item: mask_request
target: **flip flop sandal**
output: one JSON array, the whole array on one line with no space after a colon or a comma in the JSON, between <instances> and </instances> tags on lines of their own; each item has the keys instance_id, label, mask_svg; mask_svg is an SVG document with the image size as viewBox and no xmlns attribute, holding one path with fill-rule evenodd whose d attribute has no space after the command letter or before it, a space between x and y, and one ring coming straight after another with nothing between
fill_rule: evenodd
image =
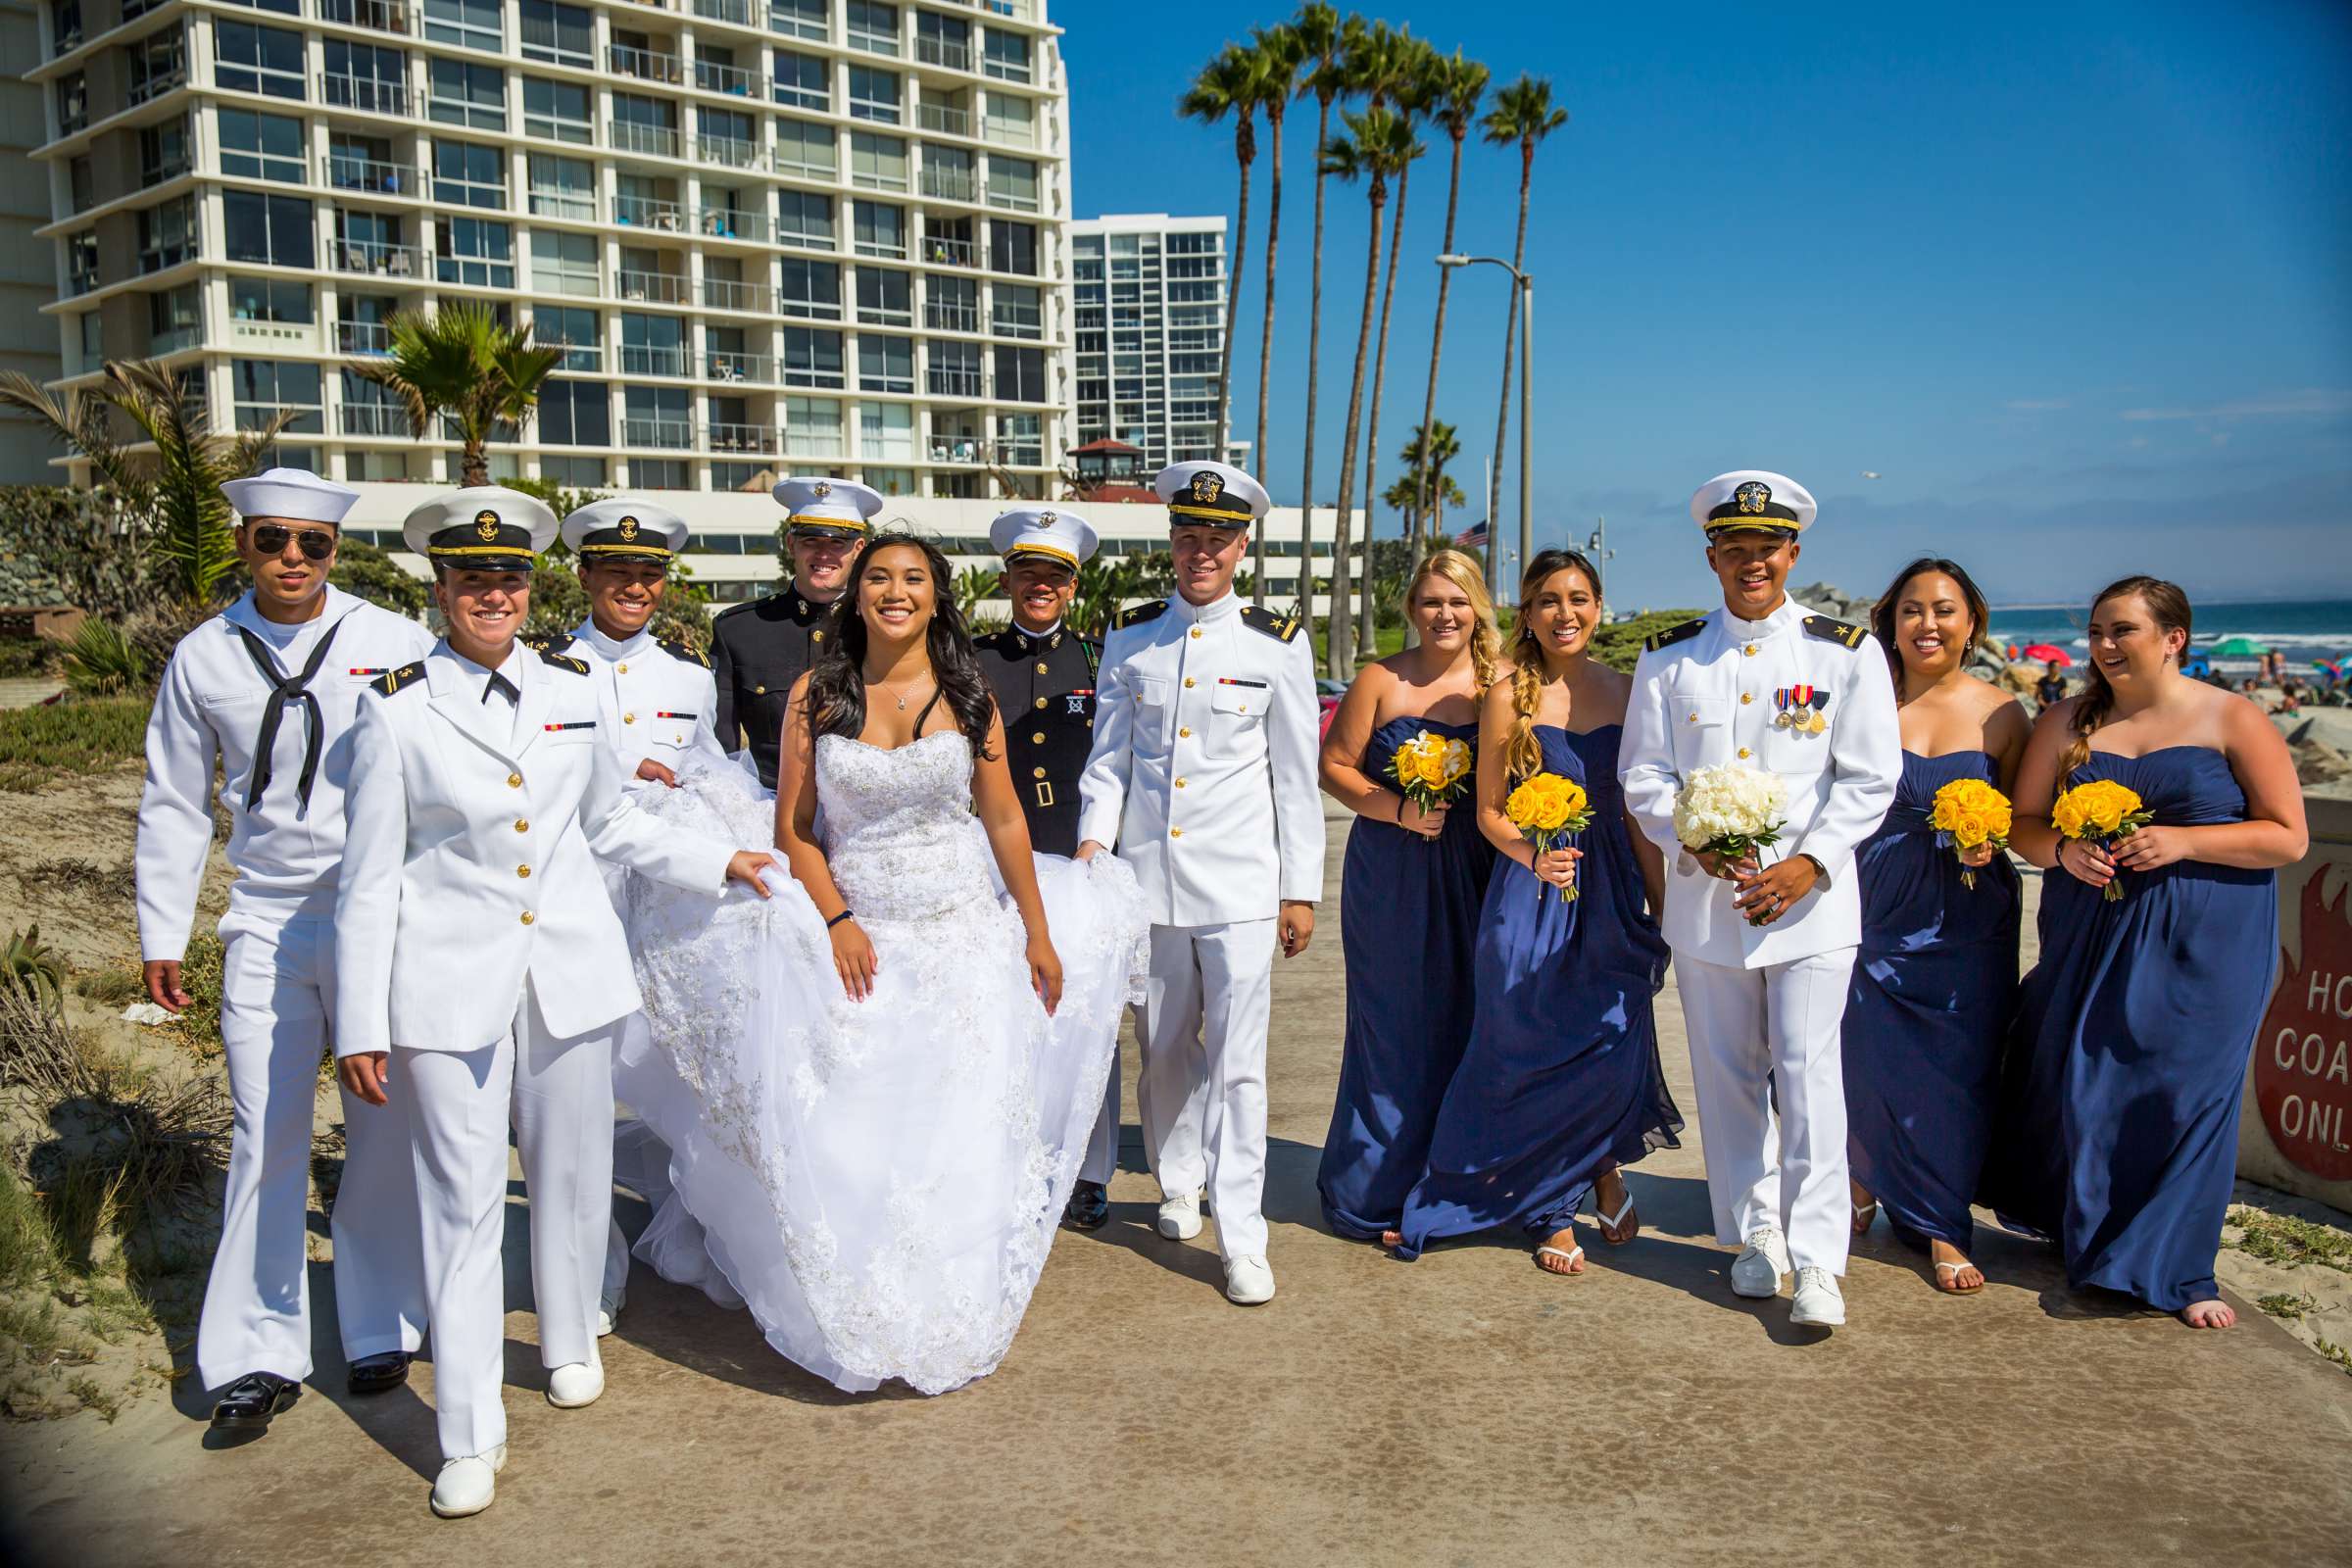
<instances>
[{"instance_id":1,"label":"flip flop sandal","mask_svg":"<svg viewBox=\"0 0 2352 1568\"><path fill-rule=\"evenodd\" d=\"M1574 1277L1573 1266L1585 1257L1585 1249L1580 1245L1565 1250L1545 1244L1537 1246L1534 1255L1540 1268L1544 1267L1542 1260L1547 1255L1561 1260L1562 1267L1557 1270L1545 1268L1544 1272L1551 1273L1563 1277Z\"/></svg>"},{"instance_id":2,"label":"flip flop sandal","mask_svg":"<svg viewBox=\"0 0 2352 1568\"><path fill-rule=\"evenodd\" d=\"M1621 1246L1629 1243L1639 1235L1639 1219L1635 1217L1636 1230L1633 1234L1621 1235L1615 1234L1635 1210L1635 1199L1628 1184L1624 1202L1613 1215L1601 1215L1595 1205L1595 1218L1601 1230L1604 1241L1613 1246Z\"/></svg>"},{"instance_id":3,"label":"flip flop sandal","mask_svg":"<svg viewBox=\"0 0 2352 1568\"><path fill-rule=\"evenodd\" d=\"M1861 1237L1869 1231L1874 1223L1880 1207L1879 1201L1875 1200L1855 1208L1852 1219L1852 1231L1854 1236Z\"/></svg>"},{"instance_id":4,"label":"flip flop sandal","mask_svg":"<svg viewBox=\"0 0 2352 1568\"><path fill-rule=\"evenodd\" d=\"M1956 1263L1944 1261L1935 1261L1933 1266L1938 1275L1938 1290L1943 1294L1961 1295L1976 1294L1984 1288L1982 1280L1976 1285L1963 1287L1956 1284L1958 1273L1964 1269L1977 1267L1971 1262ZM1945 1284L1942 1277L1948 1270L1953 1283Z\"/></svg>"}]
</instances>

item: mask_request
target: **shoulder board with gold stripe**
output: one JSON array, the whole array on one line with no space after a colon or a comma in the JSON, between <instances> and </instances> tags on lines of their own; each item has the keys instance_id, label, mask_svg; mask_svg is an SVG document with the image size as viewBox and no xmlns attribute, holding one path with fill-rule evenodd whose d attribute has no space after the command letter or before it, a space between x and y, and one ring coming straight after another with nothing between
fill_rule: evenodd
<instances>
[{"instance_id":1,"label":"shoulder board with gold stripe","mask_svg":"<svg viewBox=\"0 0 2352 1568\"><path fill-rule=\"evenodd\" d=\"M1654 633L1643 642L1644 651L1655 652L1679 643L1696 635L1706 624L1704 617L1698 617Z\"/></svg>"},{"instance_id":2,"label":"shoulder board with gold stripe","mask_svg":"<svg viewBox=\"0 0 2352 1568\"><path fill-rule=\"evenodd\" d=\"M1115 620L1115 628L1122 629L1147 623L1165 613L1168 606L1163 599L1136 606L1120 612Z\"/></svg>"},{"instance_id":3,"label":"shoulder board with gold stripe","mask_svg":"<svg viewBox=\"0 0 2352 1568\"><path fill-rule=\"evenodd\" d=\"M538 654L543 662L550 666L581 675L590 674L590 667L586 661L568 655L541 649Z\"/></svg>"},{"instance_id":4,"label":"shoulder board with gold stripe","mask_svg":"<svg viewBox=\"0 0 2352 1568\"><path fill-rule=\"evenodd\" d=\"M385 672L369 682L369 687L380 695L389 696L406 686L420 684L425 670L425 662L418 660Z\"/></svg>"},{"instance_id":5,"label":"shoulder board with gold stripe","mask_svg":"<svg viewBox=\"0 0 2352 1568\"><path fill-rule=\"evenodd\" d=\"M1821 615L1809 615L1802 618L1801 627L1807 635L1837 643L1850 650L1858 649L1868 633L1866 627Z\"/></svg>"},{"instance_id":6,"label":"shoulder board with gold stripe","mask_svg":"<svg viewBox=\"0 0 2352 1568\"><path fill-rule=\"evenodd\" d=\"M656 639L657 646L678 660L705 668L711 667L710 660L705 651L682 639L664 637Z\"/></svg>"},{"instance_id":7,"label":"shoulder board with gold stripe","mask_svg":"<svg viewBox=\"0 0 2352 1568\"><path fill-rule=\"evenodd\" d=\"M1296 614L1287 615L1260 606L1252 605L1244 607L1241 613L1243 621L1252 629L1286 643L1294 638L1298 628L1298 620Z\"/></svg>"}]
</instances>

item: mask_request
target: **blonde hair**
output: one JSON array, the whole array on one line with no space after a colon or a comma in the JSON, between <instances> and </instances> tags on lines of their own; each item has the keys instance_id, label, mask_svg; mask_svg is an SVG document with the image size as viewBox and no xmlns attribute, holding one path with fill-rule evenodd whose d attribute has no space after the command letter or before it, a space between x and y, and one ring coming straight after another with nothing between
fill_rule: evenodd
<instances>
[{"instance_id":1,"label":"blonde hair","mask_svg":"<svg viewBox=\"0 0 2352 1568\"><path fill-rule=\"evenodd\" d=\"M1514 728L1503 754L1506 777L1514 782L1543 770L1542 747L1535 733L1535 716L1540 705L1544 676L1544 654L1531 625L1532 601L1544 582L1561 571L1573 570L1585 575L1596 599L1603 593L1598 569L1582 554L1572 550L1552 549L1538 553L1521 579L1514 642L1512 646Z\"/></svg>"},{"instance_id":2,"label":"blonde hair","mask_svg":"<svg viewBox=\"0 0 2352 1568\"><path fill-rule=\"evenodd\" d=\"M1472 605L1475 622L1470 632L1469 645L1477 692L1481 697L1494 682L1501 645L1494 606L1478 564L1463 552L1442 547L1420 562L1405 589L1403 603L1408 615L1422 584L1431 577L1440 577L1461 591Z\"/></svg>"}]
</instances>

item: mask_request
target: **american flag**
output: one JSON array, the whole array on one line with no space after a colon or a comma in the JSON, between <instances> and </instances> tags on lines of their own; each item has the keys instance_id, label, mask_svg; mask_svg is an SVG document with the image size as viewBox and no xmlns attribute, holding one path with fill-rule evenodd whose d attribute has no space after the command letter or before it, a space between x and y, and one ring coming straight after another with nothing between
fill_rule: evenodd
<instances>
[{"instance_id":1,"label":"american flag","mask_svg":"<svg viewBox=\"0 0 2352 1568\"><path fill-rule=\"evenodd\" d=\"M1489 543L1490 529L1488 522L1481 522L1456 534L1451 541L1457 546L1470 549L1484 548Z\"/></svg>"}]
</instances>

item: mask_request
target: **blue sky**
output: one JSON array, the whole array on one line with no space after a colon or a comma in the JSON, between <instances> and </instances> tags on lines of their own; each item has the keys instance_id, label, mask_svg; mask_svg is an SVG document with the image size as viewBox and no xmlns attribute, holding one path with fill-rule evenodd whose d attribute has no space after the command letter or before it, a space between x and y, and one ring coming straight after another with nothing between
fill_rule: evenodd
<instances>
[{"instance_id":1,"label":"blue sky","mask_svg":"<svg viewBox=\"0 0 2352 1568\"><path fill-rule=\"evenodd\" d=\"M1852 7L1396 5L1366 11L1511 74L1545 74L1573 119L1538 154L1528 254L1537 293L1536 514L1538 547L1610 523L1610 599L1621 607L1693 602L1701 564L1685 502L1699 480L1733 466L1777 467L1811 487L1823 508L1798 572L1867 593L1922 549L1961 558L2000 602L2077 599L2124 568L2170 573L2202 598L2352 595L2352 6L2236 0L2232 4ZM1233 213L1231 131L1178 121L1172 107L1192 74L1224 42L1290 14L1270 4L1134 5L1069 0L1054 10L1071 74L1075 212ZM1307 333L1313 105L1291 112L1268 454L1271 489L1298 499ZM1433 127L1411 185L1380 443L1390 460L1421 413L1446 191L1446 137ZM1493 443L1507 277L1474 268L1453 286L1437 413L1460 427L1472 515ZM1329 186L1317 499L1333 502L1361 288L1366 207L1359 186ZM1458 248L1508 256L1516 211L1517 154L1473 140L1466 154ZM1236 433L1252 435L1268 161L1260 150L1233 395ZM1499 486L1516 531L1516 416Z\"/></svg>"}]
</instances>

